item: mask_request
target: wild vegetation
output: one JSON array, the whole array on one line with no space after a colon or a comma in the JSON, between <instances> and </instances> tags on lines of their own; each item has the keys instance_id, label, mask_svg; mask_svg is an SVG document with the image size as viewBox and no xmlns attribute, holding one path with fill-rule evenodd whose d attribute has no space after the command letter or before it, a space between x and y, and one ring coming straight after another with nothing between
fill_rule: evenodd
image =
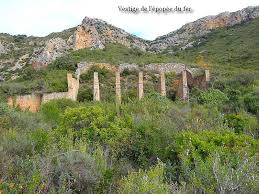
<instances>
[{"instance_id":1,"label":"wild vegetation","mask_svg":"<svg viewBox=\"0 0 259 194\"><path fill-rule=\"evenodd\" d=\"M22 112L7 107L3 102L0 106L1 158L1 176L0 189L7 193L158 193L254 193L258 192L257 153L259 144L258 137L258 122L255 111L248 107L258 107L258 100L246 96L243 98L240 92L236 97L231 93L212 88L207 91L194 90L189 103L171 100L156 93L148 95L140 101L134 99L117 106L112 99L99 103L86 101L82 102L75 102L68 100L60 100L52 101L43 105L39 113Z\"/></svg>"},{"instance_id":2,"label":"wild vegetation","mask_svg":"<svg viewBox=\"0 0 259 194\"><path fill-rule=\"evenodd\" d=\"M18 79L0 84L0 189L4 193L109 193L135 194L152 193L156 194L183 193L258 193L259 189L258 163L259 131L259 101L257 55L236 59L240 52L239 47L234 47L234 39L246 41L242 27L238 26L231 29L223 29L215 31L213 36L203 43L192 49L184 51L175 55L145 53L138 50L129 49L120 45L109 45L103 50L96 50L84 49L72 52L68 55L55 60L46 70L34 71L28 66L20 75ZM140 101L136 99L137 92L136 87L137 73L124 71L122 83L123 102L120 106L115 104L114 95L114 76L109 71L92 68L89 72L82 74L80 80L81 86L77 102L63 99L51 101L43 105L38 113L22 112L18 109L10 109L4 101L7 95L30 93L32 91L44 92L63 91L67 90L66 75L68 71L73 72L80 61L97 62L105 62L114 64L125 63L133 63L142 64L177 61L179 60L202 67L210 68L212 78L209 89L205 91L195 88L191 89L189 102L183 102L174 97L174 89L170 86L175 75L167 74L168 97L159 96L156 86L157 77L147 73L147 78L145 88L145 98ZM98 70L101 83L101 94L102 102L92 102L92 72ZM233 50L221 53L224 36L230 42L228 48L233 46ZM251 22L246 28L256 30L257 22ZM224 56L228 53L232 53L233 57L226 61ZM204 47L208 52L204 55Z\"/></svg>"}]
</instances>

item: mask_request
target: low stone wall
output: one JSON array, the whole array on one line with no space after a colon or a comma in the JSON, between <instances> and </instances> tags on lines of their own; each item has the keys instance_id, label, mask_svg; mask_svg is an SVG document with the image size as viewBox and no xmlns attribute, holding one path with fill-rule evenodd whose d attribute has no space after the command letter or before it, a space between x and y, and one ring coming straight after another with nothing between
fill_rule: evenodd
<instances>
[{"instance_id":1,"label":"low stone wall","mask_svg":"<svg viewBox=\"0 0 259 194\"><path fill-rule=\"evenodd\" d=\"M67 93L69 92L61 92L59 93L49 93L43 94L42 99L42 104L47 102L51 100L53 100L67 98Z\"/></svg>"},{"instance_id":2,"label":"low stone wall","mask_svg":"<svg viewBox=\"0 0 259 194\"><path fill-rule=\"evenodd\" d=\"M114 72L118 71L122 73L122 72L126 70L131 71L138 71L142 70L151 71L158 73L163 72L167 73L172 72L179 74L185 69L185 65L184 64L176 63L171 63L149 64L141 66L140 66L136 64L132 64L124 63L117 66L106 63L93 63L81 62L80 64L79 62L76 72L77 75L87 72L90 68L94 67L94 66L102 69L106 69L111 71Z\"/></svg>"},{"instance_id":3,"label":"low stone wall","mask_svg":"<svg viewBox=\"0 0 259 194\"><path fill-rule=\"evenodd\" d=\"M19 107L22 111L26 111L27 110L32 112L36 112L39 111L41 103L42 96L37 94L31 94L29 95L17 96L13 97L9 97L8 100L8 105L11 107Z\"/></svg>"},{"instance_id":4,"label":"low stone wall","mask_svg":"<svg viewBox=\"0 0 259 194\"><path fill-rule=\"evenodd\" d=\"M37 94L24 95L12 96L8 97L8 105L11 107L18 107L23 111L24 111L28 110L32 112L36 112L39 111L41 104L45 103L51 100L64 99L70 99L76 102L79 88L79 80L72 77L72 74L68 73L67 76L68 87L68 91L66 92L62 92L46 93L41 95Z\"/></svg>"}]
</instances>

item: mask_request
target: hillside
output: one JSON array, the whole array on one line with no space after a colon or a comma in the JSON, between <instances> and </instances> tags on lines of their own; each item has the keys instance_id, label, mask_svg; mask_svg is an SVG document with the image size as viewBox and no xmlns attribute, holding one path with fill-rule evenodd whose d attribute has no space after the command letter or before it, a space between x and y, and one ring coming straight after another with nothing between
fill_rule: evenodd
<instances>
[{"instance_id":1,"label":"hillside","mask_svg":"<svg viewBox=\"0 0 259 194\"><path fill-rule=\"evenodd\" d=\"M255 20L242 24L237 25L232 27L217 29L207 35L203 36L199 44L195 44L193 48L186 49L182 51L176 53L184 59L189 60L195 59L196 57L200 55L204 56L205 60L210 63L226 64L225 65L229 64L240 67L247 68L254 68L258 69L259 67L259 19L255 19Z\"/></svg>"},{"instance_id":2,"label":"hillside","mask_svg":"<svg viewBox=\"0 0 259 194\"><path fill-rule=\"evenodd\" d=\"M238 11L234 12L224 12L214 16L207 16L196 21L189 23L185 24L184 26L179 29L168 34L157 38L150 43L149 49L159 52L170 47L177 48L183 50L190 47L194 47L192 46L200 43L200 38L202 39L203 36L205 36L214 30L220 28L225 28L230 27L250 21L259 17L259 6L254 7L248 7Z\"/></svg>"},{"instance_id":3,"label":"hillside","mask_svg":"<svg viewBox=\"0 0 259 194\"><path fill-rule=\"evenodd\" d=\"M121 29L114 26L102 20L85 17L80 25L63 31L51 34L45 37L28 37L24 35L18 35L12 36L8 34L0 34L0 80L16 79L24 68L31 65L35 69L44 68L57 59L61 57L74 55L73 51L84 49L103 49L110 44L120 44L126 47L147 52L154 52L158 53L162 52L178 56L182 53L187 56L184 60L195 62L189 59L196 56L195 52L207 52L204 44L217 47L212 51L208 50L210 53L207 60L218 63L227 63L243 65L256 65L257 61L257 39L256 34L258 29L256 25L259 14L259 6L256 7L248 7L242 10L231 13L229 12L222 13L216 16L207 16L191 23L185 24L183 27L164 36L159 37L152 41L147 41L130 34ZM193 48L193 50L189 50L185 52L178 52L189 48ZM150 58L149 62L152 62L151 54L147 54ZM220 58L214 52L219 52ZM224 29L220 32L215 32L220 29ZM249 24L250 21L255 21L251 24ZM232 27L234 32L230 32ZM221 38L221 42L216 40ZM250 55L253 58L251 62ZM227 38L228 42L224 42ZM248 48L249 52L245 52ZM172 57L175 59L178 57Z\"/></svg>"}]
</instances>

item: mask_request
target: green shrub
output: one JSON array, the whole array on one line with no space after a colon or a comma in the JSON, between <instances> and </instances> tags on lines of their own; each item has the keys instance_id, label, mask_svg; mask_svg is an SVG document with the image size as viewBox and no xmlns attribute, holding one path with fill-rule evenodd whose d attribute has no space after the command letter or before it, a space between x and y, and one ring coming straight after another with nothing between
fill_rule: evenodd
<instances>
[{"instance_id":1,"label":"green shrub","mask_svg":"<svg viewBox=\"0 0 259 194\"><path fill-rule=\"evenodd\" d=\"M255 116L252 116L244 112L240 112L242 113L234 114L229 114L225 116L225 120L229 128L233 128L236 133L246 132L247 134L251 134L256 137L256 131L258 130L259 126L257 122L257 120Z\"/></svg>"},{"instance_id":2,"label":"green shrub","mask_svg":"<svg viewBox=\"0 0 259 194\"><path fill-rule=\"evenodd\" d=\"M41 129L37 129L31 132L31 137L29 138L31 138L34 149L35 152L40 154L44 152L47 147L48 145L49 147L50 141L49 132L45 130Z\"/></svg>"},{"instance_id":3,"label":"green shrub","mask_svg":"<svg viewBox=\"0 0 259 194\"><path fill-rule=\"evenodd\" d=\"M127 177L123 178L120 184L119 190L118 192L122 194L140 194L144 193L161 194L168 194L170 193L170 189L169 185L165 182L164 174L165 172L163 163L159 162L157 165L151 168L147 171L140 170L137 172L131 172Z\"/></svg>"},{"instance_id":4,"label":"green shrub","mask_svg":"<svg viewBox=\"0 0 259 194\"><path fill-rule=\"evenodd\" d=\"M238 135L232 132L226 131L203 131L196 133L189 131L188 132L184 132L177 135L175 143L175 151L179 154L180 158L182 154L187 154L190 161L192 157L198 156L206 159L206 157L213 153L217 152L224 155L230 153L247 154L250 156L254 156L259 142L251 137L243 134Z\"/></svg>"},{"instance_id":5,"label":"green shrub","mask_svg":"<svg viewBox=\"0 0 259 194\"><path fill-rule=\"evenodd\" d=\"M177 135L174 143L172 149L178 157L181 168L180 166L181 175L180 180L184 181L192 185L196 188L196 192L216 193L223 189L227 191L235 192L235 188L231 187L234 185L228 185L232 182L237 186L237 190L245 191L247 189L252 190L256 190L256 183L257 179L253 179L254 175L255 162L254 158L259 142L246 135L238 135L232 132L226 131L217 132L213 131L204 131L196 133L190 131L188 132L184 132ZM238 176L244 177L248 176L253 187L250 187L246 184L250 181L239 179ZM246 163L248 159L251 160L251 167ZM230 172L234 176L228 176ZM224 187L220 185L224 183Z\"/></svg>"},{"instance_id":6,"label":"green shrub","mask_svg":"<svg viewBox=\"0 0 259 194\"><path fill-rule=\"evenodd\" d=\"M253 93L249 94L244 97L244 105L246 110L251 113L256 115L257 112L259 112L259 97L258 93L254 92L256 93Z\"/></svg>"},{"instance_id":7,"label":"green shrub","mask_svg":"<svg viewBox=\"0 0 259 194\"><path fill-rule=\"evenodd\" d=\"M198 98L198 102L202 104L208 104L214 106L221 107L227 102L228 98L224 93L219 90L215 89L208 89L210 90L201 92L199 97Z\"/></svg>"},{"instance_id":8,"label":"green shrub","mask_svg":"<svg viewBox=\"0 0 259 194\"><path fill-rule=\"evenodd\" d=\"M55 124L59 123L61 116L65 110L66 108L71 107L76 107L78 103L68 99L60 99L58 100L52 100L49 102L45 103L41 106L41 110L40 111L43 115L46 120Z\"/></svg>"},{"instance_id":9,"label":"green shrub","mask_svg":"<svg viewBox=\"0 0 259 194\"><path fill-rule=\"evenodd\" d=\"M117 117L116 112L111 109L107 109L100 105L97 104L93 105L89 105L85 107L74 108L70 108L66 109L61 119L61 123L56 132L57 132L59 136L66 136L70 131L75 141L76 140L83 139L89 142L93 142L97 143L106 144L113 146L118 144L122 144L126 139L129 132L128 126L132 124L130 118L126 116L122 118Z\"/></svg>"},{"instance_id":10,"label":"green shrub","mask_svg":"<svg viewBox=\"0 0 259 194\"><path fill-rule=\"evenodd\" d=\"M92 193L98 185L100 181L101 175L97 168L95 161L91 156L85 153L82 153L78 151L70 151L62 154L57 157L55 163L56 163L54 171L54 179L57 179L56 191L59 193L71 192Z\"/></svg>"}]
</instances>

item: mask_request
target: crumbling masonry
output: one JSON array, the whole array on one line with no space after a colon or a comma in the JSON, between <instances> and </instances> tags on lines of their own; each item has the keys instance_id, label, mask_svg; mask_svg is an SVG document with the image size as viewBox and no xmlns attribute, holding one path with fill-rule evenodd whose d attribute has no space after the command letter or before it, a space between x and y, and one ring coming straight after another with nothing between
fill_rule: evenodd
<instances>
[{"instance_id":1,"label":"crumbling masonry","mask_svg":"<svg viewBox=\"0 0 259 194\"><path fill-rule=\"evenodd\" d=\"M85 65L79 64L76 73L77 78L73 78L71 73L67 74L68 89L67 92L50 93L38 94L33 94L18 96L14 96L8 97L8 105L11 107L19 107L22 111L28 110L32 112L36 112L39 111L41 104L45 103L51 100L58 99L70 99L76 102L79 88L79 80L80 74L88 71L91 67L95 65L99 68L105 68L115 73L115 87L116 103L121 105L121 79L120 74L125 70L133 71L138 70L138 98L141 100L144 96L144 74L142 70L138 66L134 64L123 64L118 67L108 64L101 63L103 64L89 64ZM173 72L180 76L179 82L177 88L177 97L185 101L189 100L189 88L196 87L204 89L208 89L208 84L210 80L210 74L209 70L202 70L197 68L187 69L185 65L179 64L150 64L145 66L141 68L158 74L160 78L160 92L161 96L166 96L166 73ZM93 101L101 101L100 92L100 85L98 76L98 72L94 72L93 79Z\"/></svg>"},{"instance_id":2,"label":"crumbling masonry","mask_svg":"<svg viewBox=\"0 0 259 194\"><path fill-rule=\"evenodd\" d=\"M77 79L73 78L71 73L68 73L67 76L68 87L68 91L66 92L53 93L35 94L24 95L12 96L8 97L7 102L8 100L8 105L11 107L19 107L22 111L28 110L32 112L36 112L39 111L41 104L45 103L51 100L58 99L70 99L76 102L79 88L79 79Z\"/></svg>"}]
</instances>

